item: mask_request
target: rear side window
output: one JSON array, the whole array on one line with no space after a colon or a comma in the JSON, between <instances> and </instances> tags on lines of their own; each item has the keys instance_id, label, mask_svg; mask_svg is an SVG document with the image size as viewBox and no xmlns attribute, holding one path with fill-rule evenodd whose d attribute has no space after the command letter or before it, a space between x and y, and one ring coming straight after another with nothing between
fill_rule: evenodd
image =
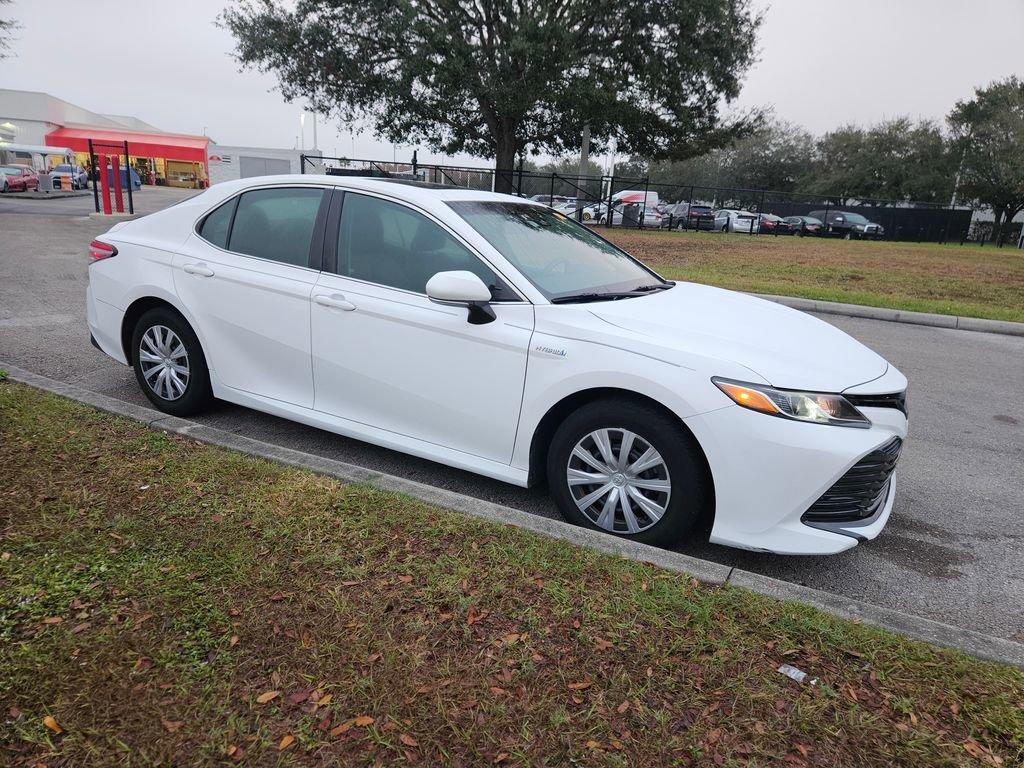
<instances>
[{"instance_id":1,"label":"rear side window","mask_svg":"<svg viewBox=\"0 0 1024 768\"><path fill-rule=\"evenodd\" d=\"M219 248L226 249L227 245L231 217L238 199L232 199L208 214L200 226L199 233L201 237Z\"/></svg>"},{"instance_id":2,"label":"rear side window","mask_svg":"<svg viewBox=\"0 0 1024 768\"><path fill-rule=\"evenodd\" d=\"M297 188L276 188L250 191L240 196L226 249L238 253L297 266L309 266L309 250L323 193L321 189Z\"/></svg>"}]
</instances>

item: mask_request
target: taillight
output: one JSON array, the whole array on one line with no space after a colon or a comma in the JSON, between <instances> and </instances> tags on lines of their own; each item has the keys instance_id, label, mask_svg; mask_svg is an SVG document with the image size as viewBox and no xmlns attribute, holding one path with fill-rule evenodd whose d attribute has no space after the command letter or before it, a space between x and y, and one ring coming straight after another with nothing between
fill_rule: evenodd
<instances>
[{"instance_id":1,"label":"taillight","mask_svg":"<svg viewBox=\"0 0 1024 768\"><path fill-rule=\"evenodd\" d=\"M89 246L89 255L91 262L99 261L117 255L117 250L113 245L97 240L93 240Z\"/></svg>"}]
</instances>

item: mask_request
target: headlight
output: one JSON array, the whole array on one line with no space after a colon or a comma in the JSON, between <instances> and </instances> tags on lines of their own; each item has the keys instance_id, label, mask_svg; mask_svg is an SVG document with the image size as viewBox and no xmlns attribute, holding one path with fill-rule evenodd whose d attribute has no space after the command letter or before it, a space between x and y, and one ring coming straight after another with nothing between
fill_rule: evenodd
<instances>
[{"instance_id":1,"label":"headlight","mask_svg":"<svg viewBox=\"0 0 1024 768\"><path fill-rule=\"evenodd\" d=\"M774 416L813 423L866 428L872 423L842 395L830 393L813 393L778 389L758 384L750 384L716 377L712 379L714 384L739 406Z\"/></svg>"},{"instance_id":2,"label":"headlight","mask_svg":"<svg viewBox=\"0 0 1024 768\"><path fill-rule=\"evenodd\" d=\"M862 231L865 229L864 225L860 225L858 224L853 226L853 229L857 231Z\"/></svg>"}]
</instances>

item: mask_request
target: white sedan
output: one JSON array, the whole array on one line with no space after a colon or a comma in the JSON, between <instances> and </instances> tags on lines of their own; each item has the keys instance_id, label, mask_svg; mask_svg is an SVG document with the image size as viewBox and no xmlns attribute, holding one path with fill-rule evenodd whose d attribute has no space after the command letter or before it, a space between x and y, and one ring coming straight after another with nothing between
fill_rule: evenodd
<instances>
[{"instance_id":1,"label":"white sedan","mask_svg":"<svg viewBox=\"0 0 1024 768\"><path fill-rule=\"evenodd\" d=\"M117 225L90 245L88 322L93 341L107 355L134 368L139 385L158 409L182 417L199 412L217 398L525 487L545 482L564 516L573 523L660 546L700 532L719 544L783 553L835 553L878 535L889 517L895 491L894 469L907 431L905 377L876 354L826 322L777 304L704 285L668 282L594 232L543 205L505 195L388 180L314 176L277 176L226 182L156 214Z\"/></svg>"},{"instance_id":2,"label":"white sedan","mask_svg":"<svg viewBox=\"0 0 1024 768\"><path fill-rule=\"evenodd\" d=\"M758 215L745 210L731 209L721 209L714 212L715 218L714 229L724 232L732 232L751 233L756 231Z\"/></svg>"}]
</instances>

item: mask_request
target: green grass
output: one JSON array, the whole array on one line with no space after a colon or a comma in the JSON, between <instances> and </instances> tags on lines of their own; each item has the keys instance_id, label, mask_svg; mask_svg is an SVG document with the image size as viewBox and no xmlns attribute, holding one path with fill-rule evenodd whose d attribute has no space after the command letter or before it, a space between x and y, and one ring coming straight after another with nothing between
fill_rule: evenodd
<instances>
[{"instance_id":1,"label":"green grass","mask_svg":"<svg viewBox=\"0 0 1024 768\"><path fill-rule=\"evenodd\" d=\"M407 498L334 481L161 433L7 381L0 383L0 694L5 710L0 736L0 763L19 765L401 764L490 765L936 765L1019 764L1024 756L1024 676L1019 672L732 588L710 588L683 576L430 507ZM794 683L775 670L786 662L821 680L816 686Z\"/></svg>"},{"instance_id":2,"label":"green grass","mask_svg":"<svg viewBox=\"0 0 1024 768\"><path fill-rule=\"evenodd\" d=\"M600 233L641 258L668 278L700 282L736 290L926 312L1024 322L1024 252L1017 249L920 243L842 241L832 239L638 231L598 229Z\"/></svg>"}]
</instances>

